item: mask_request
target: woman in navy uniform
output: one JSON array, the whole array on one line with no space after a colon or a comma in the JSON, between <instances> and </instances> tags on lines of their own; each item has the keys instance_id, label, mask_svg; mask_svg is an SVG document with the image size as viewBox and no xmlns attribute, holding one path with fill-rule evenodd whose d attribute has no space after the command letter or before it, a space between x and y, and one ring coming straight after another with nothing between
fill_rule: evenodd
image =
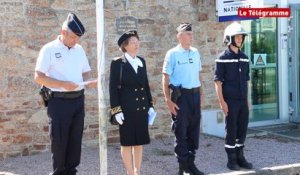
<instances>
[{"instance_id":1,"label":"woman in navy uniform","mask_svg":"<svg viewBox=\"0 0 300 175\"><path fill-rule=\"evenodd\" d=\"M141 57L137 56L139 49L139 37L136 30L124 32L118 40L118 45L124 54L120 57L116 58L111 62L110 73L110 78L109 89L110 95L111 113L119 124L119 129L121 149L121 155L128 175L139 175L142 159L143 144L150 144L150 139L148 129L148 112L154 112L153 107L153 103L148 80L145 60Z\"/></svg>"},{"instance_id":2,"label":"woman in navy uniform","mask_svg":"<svg viewBox=\"0 0 300 175\"><path fill-rule=\"evenodd\" d=\"M246 137L249 118L249 106L247 98L248 90L248 83L250 79L249 74L249 59L240 49L243 45L247 33L240 24L235 22L230 25L225 29L224 36L224 43L227 44L228 48L220 54L216 60L215 76L214 77L217 95L221 108L226 116L225 120L226 124L225 148L228 158L227 167L232 170L238 170L241 168L252 169L252 164L247 161L244 156L243 150Z\"/></svg>"}]
</instances>

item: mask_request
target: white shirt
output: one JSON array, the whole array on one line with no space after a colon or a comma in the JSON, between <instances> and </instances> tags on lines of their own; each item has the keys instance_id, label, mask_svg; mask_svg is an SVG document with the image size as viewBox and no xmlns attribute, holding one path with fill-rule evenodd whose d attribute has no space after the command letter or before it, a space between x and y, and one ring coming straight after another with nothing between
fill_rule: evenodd
<instances>
[{"instance_id":1,"label":"white shirt","mask_svg":"<svg viewBox=\"0 0 300 175\"><path fill-rule=\"evenodd\" d=\"M137 74L138 66L143 67L143 64L140 59L136 56L134 57L136 58L131 57L126 51L125 56L126 58L131 65Z\"/></svg>"},{"instance_id":2,"label":"white shirt","mask_svg":"<svg viewBox=\"0 0 300 175\"><path fill-rule=\"evenodd\" d=\"M52 78L63 81L70 81L76 83L83 82L83 78L82 74L86 72L91 71L84 49L78 44L71 48L70 49L61 42L58 37L56 40L46 44L41 50L38 57L35 69L35 71L39 71ZM62 88L49 88L53 91L67 91L66 89ZM74 91L80 90L84 88L84 86L80 86Z\"/></svg>"}]
</instances>

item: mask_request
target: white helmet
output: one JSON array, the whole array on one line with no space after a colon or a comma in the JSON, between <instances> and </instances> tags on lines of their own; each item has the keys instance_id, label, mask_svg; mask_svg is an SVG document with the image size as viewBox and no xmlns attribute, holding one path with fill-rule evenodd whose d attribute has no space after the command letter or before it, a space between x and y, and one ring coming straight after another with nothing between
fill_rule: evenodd
<instances>
[{"instance_id":1,"label":"white helmet","mask_svg":"<svg viewBox=\"0 0 300 175\"><path fill-rule=\"evenodd\" d=\"M234 41L233 38L235 35L239 35L240 34L244 36L244 37L248 35L247 33L242 26L242 25L236 22L233 22L233 23L226 27L225 32L224 30L224 35L223 42L229 46L231 44L235 45L236 46Z\"/></svg>"}]
</instances>

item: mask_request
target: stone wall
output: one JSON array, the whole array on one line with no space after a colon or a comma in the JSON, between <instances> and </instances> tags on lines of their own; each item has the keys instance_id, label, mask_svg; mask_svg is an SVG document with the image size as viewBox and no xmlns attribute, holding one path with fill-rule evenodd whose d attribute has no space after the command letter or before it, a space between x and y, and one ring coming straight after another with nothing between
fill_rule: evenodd
<instances>
[{"instance_id":1,"label":"stone wall","mask_svg":"<svg viewBox=\"0 0 300 175\"><path fill-rule=\"evenodd\" d=\"M0 119L0 159L11 156L23 156L49 150L48 123L46 110L42 105L38 94L39 86L33 82L35 64L40 48L49 41L54 40L59 33L61 25L70 11L75 12L88 30L79 43L85 48L92 69L93 77L97 76L96 6L95 0L0 0ZM140 55L146 59L152 94L156 101L157 119L151 129L151 138L170 136L170 116L164 101L161 85L161 72L164 56L167 50L176 45L175 28L181 22L193 22L194 38L194 45L202 54L204 95L203 109L209 109L218 108L214 89L213 78L214 60L217 53L224 49L222 42L224 24L216 22L215 9L215 1L195 0L113 0L104 2L105 28L106 81L108 80L109 72L109 65L112 58L121 55L116 43L119 36L116 29L116 20L123 16L131 16L137 19L137 28L140 34L141 44ZM96 90L86 90L86 115L84 133L84 145L96 145L98 141L98 94ZM118 129L109 125L109 142L118 141ZM108 94L107 83L103 90ZM108 104L107 96L105 104Z\"/></svg>"}]
</instances>

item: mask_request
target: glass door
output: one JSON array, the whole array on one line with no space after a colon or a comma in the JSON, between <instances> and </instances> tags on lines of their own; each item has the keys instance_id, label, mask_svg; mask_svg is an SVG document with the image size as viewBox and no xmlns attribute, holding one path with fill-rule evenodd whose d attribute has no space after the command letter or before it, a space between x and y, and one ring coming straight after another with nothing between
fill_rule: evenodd
<instances>
[{"instance_id":1,"label":"glass door","mask_svg":"<svg viewBox=\"0 0 300 175\"><path fill-rule=\"evenodd\" d=\"M300 94L299 90L300 86L299 87L300 77L300 4L296 4L291 6L291 12L292 17L290 21L290 25L289 30L290 28L289 39L289 101L291 118L291 122L295 122L300 123Z\"/></svg>"},{"instance_id":2,"label":"glass door","mask_svg":"<svg viewBox=\"0 0 300 175\"><path fill-rule=\"evenodd\" d=\"M260 19L249 21L242 21L242 24L249 33L248 37L246 37L245 44L243 48L245 52L249 57L251 61L250 66L250 84L249 88L250 116L250 122L272 120L279 118L278 111L278 87L277 62L278 56L277 52L278 48L277 43L277 22L276 18L266 18L264 19Z\"/></svg>"}]
</instances>

